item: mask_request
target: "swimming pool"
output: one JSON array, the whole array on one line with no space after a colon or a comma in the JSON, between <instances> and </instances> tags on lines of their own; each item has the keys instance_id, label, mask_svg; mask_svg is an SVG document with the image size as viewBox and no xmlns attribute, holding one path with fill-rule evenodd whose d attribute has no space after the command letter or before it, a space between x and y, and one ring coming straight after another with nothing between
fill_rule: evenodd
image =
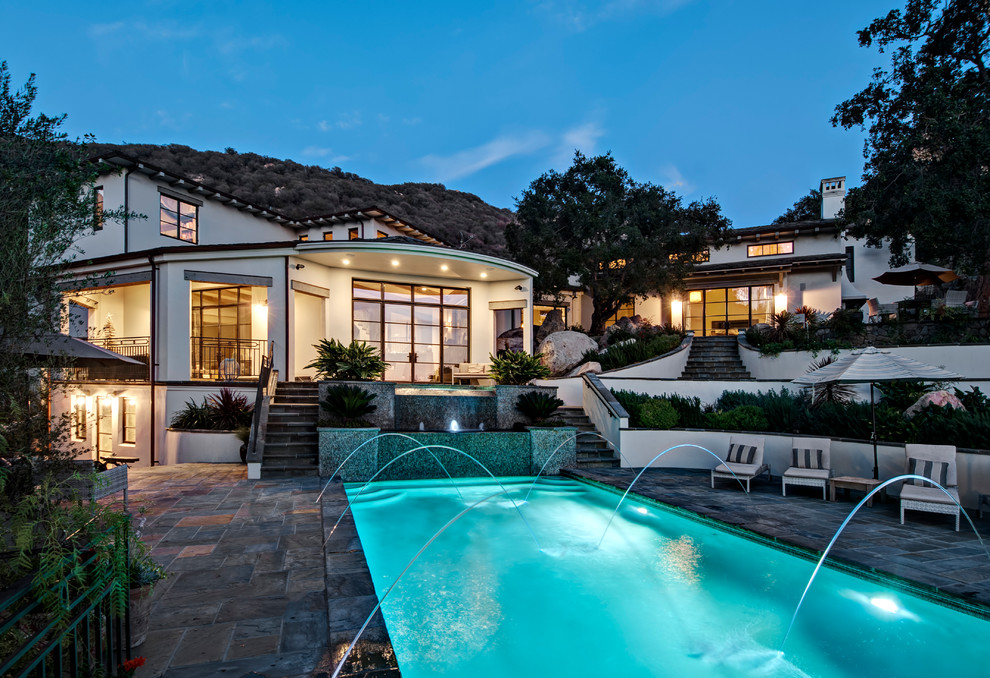
<instances>
[{"instance_id":1,"label":"swimming pool","mask_svg":"<svg viewBox=\"0 0 990 678\"><path fill-rule=\"evenodd\" d=\"M509 501L500 496L480 504L438 537L400 581L382 608L403 677L454 676L485 678L512 676L816 676L824 678L882 675L899 677L942 675L956 677L985 675L983 646L990 635L990 623L841 572L822 570L808 596L782 655L777 651L814 563L663 510L627 499L599 549L595 548L619 497L571 479L541 480L521 510L543 548L539 551L527 526ZM458 481L459 494L447 481L404 481L373 484L353 504L355 519L379 598L418 550L444 524L473 503L500 490L494 483ZM502 479L511 496L521 502L531 479ZM350 487L352 501L359 488Z\"/></svg>"}]
</instances>

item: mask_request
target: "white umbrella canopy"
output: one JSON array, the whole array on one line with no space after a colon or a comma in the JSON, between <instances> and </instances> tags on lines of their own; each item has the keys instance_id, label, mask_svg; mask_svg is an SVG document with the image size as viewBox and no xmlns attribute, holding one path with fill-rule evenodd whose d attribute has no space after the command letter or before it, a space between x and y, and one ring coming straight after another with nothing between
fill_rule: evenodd
<instances>
[{"instance_id":1,"label":"white umbrella canopy","mask_svg":"<svg viewBox=\"0 0 990 678\"><path fill-rule=\"evenodd\" d=\"M826 383L873 383L914 380L923 381L950 381L962 379L962 375L887 351L880 350L875 347L868 347L856 351L826 366L801 376L791 382L797 385L810 386Z\"/></svg>"},{"instance_id":2,"label":"white umbrella canopy","mask_svg":"<svg viewBox=\"0 0 990 678\"><path fill-rule=\"evenodd\" d=\"M872 436L874 463L873 473L874 479L878 479L878 462L874 384L878 383L900 381L952 381L962 379L962 375L937 367L888 351L882 351L872 346L856 351L830 364L794 379L791 383L802 386L812 386L829 383L870 383L871 408L873 429Z\"/></svg>"}]
</instances>

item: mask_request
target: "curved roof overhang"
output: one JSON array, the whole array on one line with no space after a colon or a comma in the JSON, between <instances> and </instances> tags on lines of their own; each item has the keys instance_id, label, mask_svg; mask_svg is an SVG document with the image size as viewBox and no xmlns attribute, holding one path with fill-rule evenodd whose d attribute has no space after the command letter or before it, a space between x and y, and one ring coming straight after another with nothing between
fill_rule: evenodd
<instances>
[{"instance_id":1,"label":"curved roof overhang","mask_svg":"<svg viewBox=\"0 0 990 678\"><path fill-rule=\"evenodd\" d=\"M296 243L295 250L296 258L335 268L366 270L461 280L484 281L488 282L514 280L526 277L534 278L539 275L536 271L512 261L478 253L442 247L370 241L316 241Z\"/></svg>"}]
</instances>

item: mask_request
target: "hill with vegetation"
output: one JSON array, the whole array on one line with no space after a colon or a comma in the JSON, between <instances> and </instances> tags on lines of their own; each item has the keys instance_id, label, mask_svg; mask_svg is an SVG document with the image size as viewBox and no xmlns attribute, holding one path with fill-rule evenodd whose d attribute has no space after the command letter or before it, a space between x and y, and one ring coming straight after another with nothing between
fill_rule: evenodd
<instances>
[{"instance_id":1,"label":"hill with vegetation","mask_svg":"<svg viewBox=\"0 0 990 678\"><path fill-rule=\"evenodd\" d=\"M445 188L442 184L426 183L378 184L337 167L330 169L228 149L224 152L196 150L184 145L120 144L91 144L92 155L120 152L186 176L259 205L269 207L293 218L325 214L372 206L382 209L452 246L501 256L505 249L504 227L513 217L512 211L490 205L475 195Z\"/></svg>"}]
</instances>

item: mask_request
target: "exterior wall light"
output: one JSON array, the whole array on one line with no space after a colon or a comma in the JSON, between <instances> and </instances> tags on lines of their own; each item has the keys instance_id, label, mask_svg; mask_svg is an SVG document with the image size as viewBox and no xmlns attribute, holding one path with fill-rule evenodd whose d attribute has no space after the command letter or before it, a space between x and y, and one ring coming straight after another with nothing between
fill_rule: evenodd
<instances>
[{"instance_id":1,"label":"exterior wall light","mask_svg":"<svg viewBox=\"0 0 990 678\"><path fill-rule=\"evenodd\" d=\"M780 293L774 296L774 300L775 312L778 313L785 311L787 308L788 298L786 293Z\"/></svg>"}]
</instances>

